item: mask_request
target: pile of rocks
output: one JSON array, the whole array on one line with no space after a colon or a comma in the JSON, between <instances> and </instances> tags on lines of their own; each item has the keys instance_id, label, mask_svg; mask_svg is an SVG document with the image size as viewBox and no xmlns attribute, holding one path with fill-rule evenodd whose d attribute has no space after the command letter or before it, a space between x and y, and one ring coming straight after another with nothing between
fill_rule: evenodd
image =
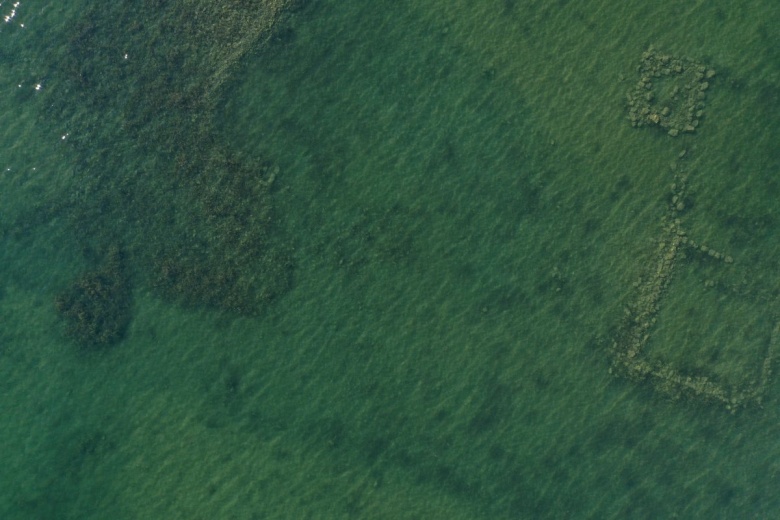
<instances>
[{"instance_id":1,"label":"pile of rocks","mask_svg":"<svg viewBox=\"0 0 780 520\"><path fill-rule=\"evenodd\" d=\"M633 127L654 126L662 128L671 136L676 136L683 132L694 132L704 114L706 92L712 79L715 75L715 71L695 61L660 53L651 47L642 54L641 62L637 69L639 79L633 89L627 93L629 117Z\"/></svg>"}]
</instances>

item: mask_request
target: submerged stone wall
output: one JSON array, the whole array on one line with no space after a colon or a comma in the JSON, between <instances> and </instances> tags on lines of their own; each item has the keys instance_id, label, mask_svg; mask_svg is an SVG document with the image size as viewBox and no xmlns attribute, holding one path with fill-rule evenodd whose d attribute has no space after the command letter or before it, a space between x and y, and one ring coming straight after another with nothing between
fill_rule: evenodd
<instances>
[{"instance_id":1,"label":"submerged stone wall","mask_svg":"<svg viewBox=\"0 0 780 520\"><path fill-rule=\"evenodd\" d=\"M688 373L683 367L652 353L653 334L668 293L675 290L675 274L682 262L701 256L718 263L725 269L738 269L732 256L694 240L686 231L684 221L690 195L687 191L688 176L683 167L686 154L683 150L674 164L674 176L668 208L661 222L661 232L657 240L657 248L642 278L633 284L633 299L627 306L610 348L613 362L609 372L627 377L632 380L649 382L659 391L674 398L685 396L721 404L731 411L753 404L760 404L771 379L773 360L780 341L780 326L773 301L761 301L760 305L774 322L761 355L746 361L755 365L755 372L750 378L741 373L728 377L718 374ZM675 137L681 132L693 132L698 125L704 109L704 94L715 75L714 70L692 60L659 53L652 48L644 53L637 71L640 77L636 85L627 95L629 118L633 127L657 126L667 130L668 135ZM725 294L736 298L759 297L742 288L729 292L727 287ZM659 87L659 80L673 78L663 89ZM702 290L706 290L715 283L708 280ZM703 327L707 324L691 323L693 327Z\"/></svg>"}]
</instances>

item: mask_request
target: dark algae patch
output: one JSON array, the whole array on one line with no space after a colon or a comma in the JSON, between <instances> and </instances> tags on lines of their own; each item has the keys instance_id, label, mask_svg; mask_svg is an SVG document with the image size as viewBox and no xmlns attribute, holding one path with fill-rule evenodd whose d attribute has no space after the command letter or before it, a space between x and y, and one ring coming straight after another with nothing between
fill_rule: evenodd
<instances>
[{"instance_id":1,"label":"dark algae patch","mask_svg":"<svg viewBox=\"0 0 780 520\"><path fill-rule=\"evenodd\" d=\"M244 315L255 314L290 288L293 263L287 238L276 227L273 197L274 178L285 175L258 150L251 155L237 153L213 125L214 109L237 62L265 39L286 3L255 1L207 6L192 2L143 2L102 5L86 10L70 30L61 54L61 76L47 112L70 130L63 138L76 157L80 180L66 212L75 239L87 250L105 249L109 243L122 242L128 268L135 274L133 281L170 301L190 306L225 310Z\"/></svg>"},{"instance_id":2,"label":"dark algae patch","mask_svg":"<svg viewBox=\"0 0 780 520\"><path fill-rule=\"evenodd\" d=\"M55 298L55 308L65 322L68 336L85 349L97 349L110 346L121 340L130 322L132 314L132 295L128 278L123 263L122 252L116 247L111 247L102 266L95 270L87 272L80 276L63 292Z\"/></svg>"}]
</instances>

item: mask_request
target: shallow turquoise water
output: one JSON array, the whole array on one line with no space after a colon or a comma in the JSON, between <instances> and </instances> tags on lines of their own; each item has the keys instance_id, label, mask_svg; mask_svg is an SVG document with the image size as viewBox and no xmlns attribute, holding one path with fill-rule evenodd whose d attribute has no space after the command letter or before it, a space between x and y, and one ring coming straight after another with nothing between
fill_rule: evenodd
<instances>
[{"instance_id":1,"label":"shallow turquoise water","mask_svg":"<svg viewBox=\"0 0 780 520\"><path fill-rule=\"evenodd\" d=\"M272 188L274 243L283 243L292 264L290 288L250 315L178 302L159 290L152 268L156 248L190 208L172 172L182 153L194 153L175 132L191 112L173 94L205 81L186 77L210 56L198 38L187 53L177 54L153 2L87 11L86 5L21 4L12 20L0 27L1 149L0 373L3 459L0 514L3 518L655 518L764 518L778 513L778 383L771 379L762 404L734 413L687 396L675 401L650 387L610 375L609 344L653 256L674 178L670 163L683 163L691 190L682 222L692 237L735 258L729 267L688 254L674 275L647 349L662 359L741 383L760 368L777 315L777 192L780 74L777 46L780 11L767 1L748 11L722 1L680 8L676 2L647 3L447 2L304 3L283 16L269 41L256 43L207 102L210 134L238 156L279 166ZM67 338L53 302L56 295L97 262L95 250L117 241L128 250L133 291L132 322L120 344L87 353ZM716 68L700 129L675 140L656 128L630 128L625 103L642 52L651 46ZM171 96L159 105L142 106L159 92L151 63L170 63ZM60 58L75 48L90 50L73 62ZM132 59L147 55L149 76Z\"/></svg>"}]
</instances>

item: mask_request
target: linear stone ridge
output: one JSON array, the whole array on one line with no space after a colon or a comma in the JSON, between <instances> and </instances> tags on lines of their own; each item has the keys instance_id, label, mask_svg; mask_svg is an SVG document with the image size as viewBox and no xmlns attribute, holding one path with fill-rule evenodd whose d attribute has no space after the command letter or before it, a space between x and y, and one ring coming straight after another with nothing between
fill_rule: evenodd
<instances>
[{"instance_id":1,"label":"linear stone ridge","mask_svg":"<svg viewBox=\"0 0 780 520\"><path fill-rule=\"evenodd\" d=\"M762 360L757 360L758 376L735 384L720 382L717 377L687 374L674 364L650 358L646 352L657 317L664 304L664 297L672 285L676 266L684 256L684 252L704 254L724 264L724 268L733 268L733 258L708 246L700 244L689 238L681 222L681 213L684 209L686 177L678 177L672 187L672 195L669 209L662 222L662 231L657 241L658 247L645 275L634 286L634 299L626 308L622 322L611 344L613 363L610 372L623 375L633 380L650 382L656 389L673 398L678 398L684 395L703 400L722 404L732 412L753 404L760 405L771 378L773 358L780 342L780 322L775 315L773 329Z\"/></svg>"}]
</instances>

